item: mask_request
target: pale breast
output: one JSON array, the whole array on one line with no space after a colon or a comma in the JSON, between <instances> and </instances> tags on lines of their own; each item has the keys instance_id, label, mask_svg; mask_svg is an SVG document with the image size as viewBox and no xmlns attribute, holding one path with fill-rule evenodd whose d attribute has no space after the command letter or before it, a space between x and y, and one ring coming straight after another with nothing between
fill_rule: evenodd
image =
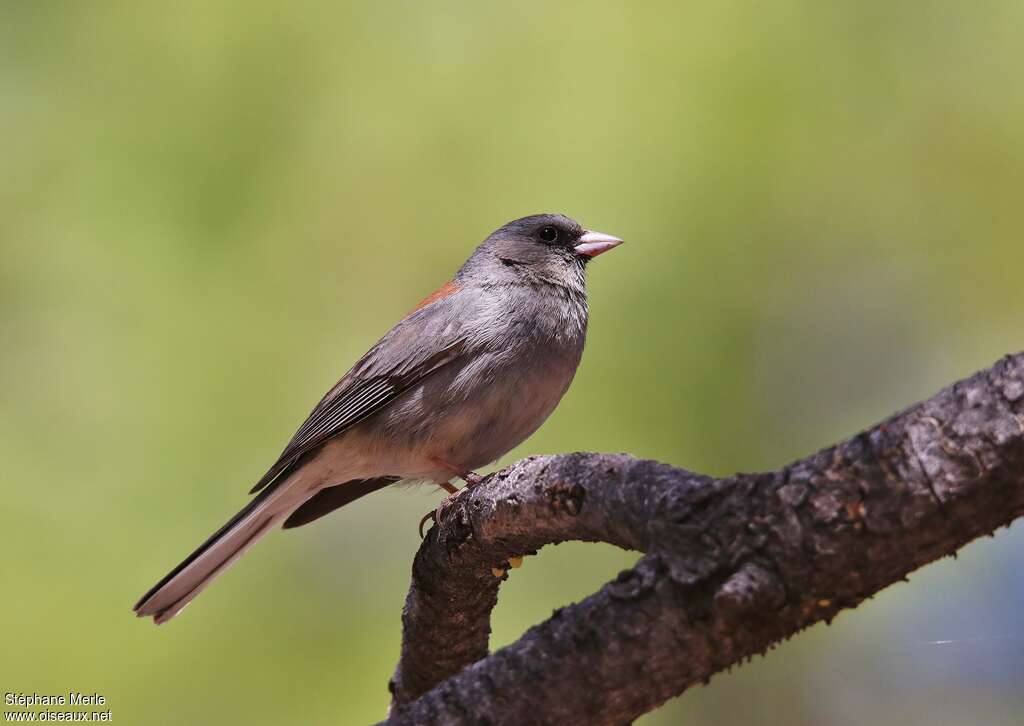
<instances>
[{"instance_id":1,"label":"pale breast","mask_svg":"<svg viewBox=\"0 0 1024 726\"><path fill-rule=\"evenodd\" d=\"M461 358L439 370L407 392L401 398L353 432L371 459L385 454L399 470L377 472L411 478L447 478L430 460L437 457L459 468L474 470L493 462L529 437L550 415L570 385L581 357L586 329L586 305L557 294L512 301L505 314L488 316L487 338Z\"/></svg>"}]
</instances>

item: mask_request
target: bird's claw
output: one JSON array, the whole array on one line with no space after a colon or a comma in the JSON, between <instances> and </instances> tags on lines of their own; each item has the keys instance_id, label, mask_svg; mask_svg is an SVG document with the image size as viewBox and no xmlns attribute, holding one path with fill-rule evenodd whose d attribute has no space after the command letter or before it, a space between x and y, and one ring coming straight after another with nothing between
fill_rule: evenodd
<instances>
[{"instance_id":1,"label":"bird's claw","mask_svg":"<svg viewBox=\"0 0 1024 726\"><path fill-rule=\"evenodd\" d=\"M426 513L421 519L419 523L419 534L422 540L424 538L423 527L428 520L433 520L436 524L440 524L446 512L454 505L454 501L464 492L468 490L472 485L467 481L467 487L456 491L448 496L439 504L437 508ZM483 479L474 474L479 480Z\"/></svg>"},{"instance_id":2,"label":"bird's claw","mask_svg":"<svg viewBox=\"0 0 1024 726\"><path fill-rule=\"evenodd\" d=\"M431 510L424 515L419 522L418 529L419 535L421 539L424 539L424 533L423 528L425 523L429 520L434 520L436 523L437 517L436 510Z\"/></svg>"}]
</instances>

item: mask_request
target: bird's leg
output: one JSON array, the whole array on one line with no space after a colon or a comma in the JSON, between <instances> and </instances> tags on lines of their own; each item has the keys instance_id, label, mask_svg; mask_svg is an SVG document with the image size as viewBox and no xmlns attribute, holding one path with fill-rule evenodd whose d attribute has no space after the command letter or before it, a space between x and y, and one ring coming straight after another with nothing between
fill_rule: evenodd
<instances>
[{"instance_id":1,"label":"bird's leg","mask_svg":"<svg viewBox=\"0 0 1024 726\"><path fill-rule=\"evenodd\" d=\"M419 534L423 539L423 526L429 519L439 523L446 510L450 508L459 494L472 488L482 482L484 477L473 472L456 466L438 457L429 457L429 461L466 482L466 486L463 490L458 489L449 482L438 482L438 485L445 489L449 494L436 509L424 514L419 523Z\"/></svg>"},{"instance_id":2,"label":"bird's leg","mask_svg":"<svg viewBox=\"0 0 1024 726\"><path fill-rule=\"evenodd\" d=\"M429 511L422 517L419 523L418 530L422 540L424 536L423 531L423 526L428 520L432 520L436 523L440 521L443 516L445 511L452 505L459 494L469 489L469 485L465 488L461 490L457 488L448 482L438 482L438 485L449 491L449 495L439 504L437 508Z\"/></svg>"},{"instance_id":3,"label":"bird's leg","mask_svg":"<svg viewBox=\"0 0 1024 726\"><path fill-rule=\"evenodd\" d=\"M440 518L441 510L445 509L446 503L453 502L463 490L449 481L439 481L434 482L450 495L445 497L437 507L437 509L432 509L424 515L420 520L420 539L423 540L423 525L426 524L428 519L436 521Z\"/></svg>"}]
</instances>

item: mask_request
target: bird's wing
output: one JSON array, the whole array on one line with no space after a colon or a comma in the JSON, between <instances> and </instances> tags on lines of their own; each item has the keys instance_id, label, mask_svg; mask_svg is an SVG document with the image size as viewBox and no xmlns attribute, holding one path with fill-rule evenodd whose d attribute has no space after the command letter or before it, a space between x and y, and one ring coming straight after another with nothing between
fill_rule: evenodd
<instances>
[{"instance_id":1,"label":"bird's wing","mask_svg":"<svg viewBox=\"0 0 1024 726\"><path fill-rule=\"evenodd\" d=\"M323 397L298 430L278 459L249 493L254 493L276 481L304 456L383 408L403 392L443 366L459 358L467 347L460 320L450 314L454 307L438 300L425 308L419 308L393 328Z\"/></svg>"}]
</instances>

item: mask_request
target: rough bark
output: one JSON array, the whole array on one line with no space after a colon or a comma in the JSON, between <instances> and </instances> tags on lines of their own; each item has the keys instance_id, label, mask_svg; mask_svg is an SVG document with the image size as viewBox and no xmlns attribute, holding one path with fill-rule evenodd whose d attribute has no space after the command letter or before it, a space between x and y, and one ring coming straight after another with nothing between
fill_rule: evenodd
<instances>
[{"instance_id":1,"label":"rough bark","mask_svg":"<svg viewBox=\"0 0 1024 726\"><path fill-rule=\"evenodd\" d=\"M416 556L404 614L401 658L390 686L394 698L388 724L622 724L696 684L820 620L827 621L919 567L1009 523L1024 512L1024 353L1015 355L864 432L777 471L716 479L625 455L579 454L530 458L516 463L458 498L441 523L431 529ZM645 553L638 563L584 601L561 609L514 644L488 655L489 618L508 559L565 540L603 541Z\"/></svg>"}]
</instances>

